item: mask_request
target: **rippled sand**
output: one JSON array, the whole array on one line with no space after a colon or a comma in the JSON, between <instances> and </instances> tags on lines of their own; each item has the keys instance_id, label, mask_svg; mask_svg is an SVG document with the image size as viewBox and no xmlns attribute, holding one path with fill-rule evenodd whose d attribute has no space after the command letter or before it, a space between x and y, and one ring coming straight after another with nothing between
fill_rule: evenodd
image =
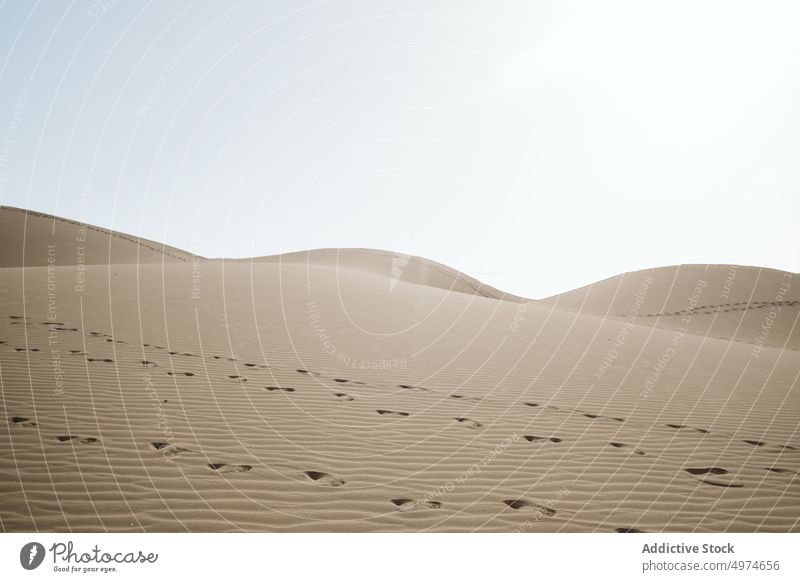
<instances>
[{"instance_id":1,"label":"rippled sand","mask_svg":"<svg viewBox=\"0 0 800 582\"><path fill-rule=\"evenodd\" d=\"M0 386L2 390L0 524L7 531L800 531L800 354L800 282L797 274L747 267L691 265L630 273L546 300L529 301L503 293L440 264L380 251L328 250L238 261L207 260L154 242L4 207L0 212Z\"/></svg>"}]
</instances>

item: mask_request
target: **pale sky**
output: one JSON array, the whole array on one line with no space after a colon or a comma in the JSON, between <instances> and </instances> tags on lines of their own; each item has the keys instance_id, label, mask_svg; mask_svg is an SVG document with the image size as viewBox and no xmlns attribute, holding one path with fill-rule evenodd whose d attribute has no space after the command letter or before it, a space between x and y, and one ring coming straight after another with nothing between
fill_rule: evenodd
<instances>
[{"instance_id":1,"label":"pale sky","mask_svg":"<svg viewBox=\"0 0 800 582\"><path fill-rule=\"evenodd\" d=\"M125 0L38 2L15 0L0 3L0 203L52 213L160 241L206 256L246 257L323 247L371 247L424 256L463 271L505 291L538 299L634 269L682 263L731 263L800 270L800 2L780 2L388 2L384 1L136 2Z\"/></svg>"}]
</instances>

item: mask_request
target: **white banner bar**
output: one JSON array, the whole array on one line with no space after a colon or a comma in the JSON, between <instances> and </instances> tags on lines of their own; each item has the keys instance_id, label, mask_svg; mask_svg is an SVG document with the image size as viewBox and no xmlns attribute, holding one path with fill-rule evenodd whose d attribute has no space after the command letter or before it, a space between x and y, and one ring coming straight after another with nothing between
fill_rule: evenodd
<instances>
[{"instance_id":1,"label":"white banner bar","mask_svg":"<svg viewBox=\"0 0 800 582\"><path fill-rule=\"evenodd\" d=\"M0 535L0 566L3 580L186 580L190 576L205 580L257 575L259 580L306 581L315 579L361 581L456 580L460 581L581 579L598 580L793 580L800 580L800 536L794 534L428 534L29 534Z\"/></svg>"}]
</instances>

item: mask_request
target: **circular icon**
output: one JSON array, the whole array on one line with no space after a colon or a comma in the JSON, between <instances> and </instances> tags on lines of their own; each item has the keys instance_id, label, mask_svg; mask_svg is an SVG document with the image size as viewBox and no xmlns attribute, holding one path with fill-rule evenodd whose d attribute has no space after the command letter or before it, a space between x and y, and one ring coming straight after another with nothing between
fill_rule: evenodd
<instances>
[{"instance_id":1,"label":"circular icon","mask_svg":"<svg viewBox=\"0 0 800 582\"><path fill-rule=\"evenodd\" d=\"M32 570L37 568L43 562L46 553L43 545L37 542L29 542L23 546L20 552L20 562L23 568L27 570Z\"/></svg>"}]
</instances>

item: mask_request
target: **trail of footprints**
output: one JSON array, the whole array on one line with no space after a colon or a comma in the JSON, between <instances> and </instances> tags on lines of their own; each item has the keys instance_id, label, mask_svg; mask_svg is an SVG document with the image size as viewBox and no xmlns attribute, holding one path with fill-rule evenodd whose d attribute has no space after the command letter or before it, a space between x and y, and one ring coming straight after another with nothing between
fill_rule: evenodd
<instances>
[{"instance_id":1,"label":"trail of footprints","mask_svg":"<svg viewBox=\"0 0 800 582\"><path fill-rule=\"evenodd\" d=\"M187 455L190 457L201 454L187 448L179 446L173 443L156 441L150 443L151 448L157 451L168 460L176 460L183 455ZM206 462L205 467L216 473L243 473L250 472L254 467L249 464L237 464L222 462Z\"/></svg>"},{"instance_id":2,"label":"trail of footprints","mask_svg":"<svg viewBox=\"0 0 800 582\"><path fill-rule=\"evenodd\" d=\"M410 512L439 510L443 508L443 502L429 499L417 500L411 498L399 497L388 500L392 507L398 512ZM537 514L547 518L555 516L557 511L549 506L523 499L506 499L501 503L511 510ZM201 457L200 453L174 443L159 441L152 441L150 447L169 460L177 460L180 456ZM343 479L322 471L307 470L302 473L308 481L318 486L337 488L347 484ZM237 464L218 461L205 463L205 467L211 472L219 474L228 474L251 473L255 467L250 464ZM98 438L67 435L55 437L57 442L90 445L100 442ZM38 424L26 417L13 416L9 419L12 424L25 428L36 428ZM724 469L709 468L707 469L687 469L692 475L710 473L716 475L727 473ZM629 532L640 531L631 528L616 528L617 532ZM560 439L549 439L553 442L560 442Z\"/></svg>"},{"instance_id":3,"label":"trail of footprints","mask_svg":"<svg viewBox=\"0 0 800 582\"><path fill-rule=\"evenodd\" d=\"M687 476L703 484L726 488L743 488L743 483L729 479L729 470L718 467L691 467L683 469ZM591 413L578 409L559 408L555 406L533 402L521 402L524 406L568 414L578 414L592 421L610 421L622 423L627 419ZM416 500L409 498L394 498L389 501L395 509L401 512L442 509L443 503L432 500ZM553 517L557 512L550 507L522 499L508 499L501 502L512 511L533 512L545 517ZM309 470L302 472L306 479L313 484L326 487L343 487L346 481L325 472ZM152 442L149 446L167 458L174 459L184 455L202 455L190 449L166 442ZM204 465L209 471L221 474L248 473L254 470L254 465L222 462L208 462ZM64 444L91 445L99 442L99 438L71 435L55 436L55 442ZM555 436L523 435L526 442L542 446L562 443L562 439ZM744 439L744 443L758 447L770 447L776 451L797 450L794 446L785 444L773 445L757 439ZM607 444L611 448L641 456L647 455L644 451L632 445L613 441ZM664 427L677 431L695 432L704 435L710 434L710 430L681 424L668 423ZM481 430L485 424L475 419L460 416L453 419L458 424L472 430ZM12 415L9 419L11 425L21 428L37 428L38 424L26 417ZM162 346L142 343L142 347L161 350L170 356L191 357L202 357L192 353L172 351ZM69 354L85 356L88 363L115 363L111 358L89 357L83 350L69 350ZM409 412L386 409L376 409L377 415L398 418L410 417ZM762 468L769 473L798 475L798 471L780 467L771 466ZM268 392L291 393L297 391L294 387L270 385L263 388ZM431 389L411 384L399 384L397 388L424 393L434 393ZM102 339L107 343L125 344L102 332L89 332L90 336ZM329 378L336 385L347 384L365 386L365 382L343 378ZM170 370L165 373L172 377L195 377L195 372ZM42 322L60 331L80 331L62 323ZM335 399L345 402L355 401L354 397L344 392L332 392ZM453 393L446 396L452 399L459 400L481 401L485 400ZM267 364L241 363L245 368L253 370L272 368ZM295 373L315 377L325 377L320 373L304 369L295 369ZM236 363L237 358L210 354L208 358ZM149 368L159 367L158 363L142 358L137 364ZM640 533L638 529L630 527L618 527L613 530L622 533ZM230 374L226 378L242 383L249 379L237 374ZM39 348L31 347L12 348L18 352L26 351L39 352ZM9 316L13 323L22 323L26 320L21 316ZM695 311L707 308L698 306ZM0 345L8 343L0 340ZM785 302L791 305L798 302Z\"/></svg>"},{"instance_id":4,"label":"trail of footprints","mask_svg":"<svg viewBox=\"0 0 800 582\"><path fill-rule=\"evenodd\" d=\"M69 435L63 435L58 437L57 435L56 440L61 443L68 443L89 444L93 444L99 442L99 439L92 437L84 437Z\"/></svg>"},{"instance_id":5,"label":"trail of footprints","mask_svg":"<svg viewBox=\"0 0 800 582\"><path fill-rule=\"evenodd\" d=\"M790 301L762 301L746 302L748 301L711 305L704 305L673 312L639 314L645 317L665 317L689 315L698 313L711 314L722 312L746 311L756 309L763 309L772 307L795 306L800 305L800 300L792 300ZM631 317L631 314L620 314L619 317Z\"/></svg>"},{"instance_id":6,"label":"trail of footprints","mask_svg":"<svg viewBox=\"0 0 800 582\"><path fill-rule=\"evenodd\" d=\"M609 420L622 423L626 419L619 417L604 416L577 409L563 409L550 405L544 405L534 402L522 402L525 406L569 413L577 413L591 420ZM454 421L467 428L478 430L485 426L479 420L465 417L454 417ZM187 357L203 357L189 352L177 352L155 344L143 343L142 347L161 350L171 355ZM667 428L710 434L710 430L678 424L666 424ZM389 409L376 409L378 415L392 417L408 417L411 413ZM104 332L89 331L90 336L117 343L125 343ZM293 387L269 385L264 387L265 391L291 393L297 390ZM337 377L330 380L339 385L348 384L364 386L366 382ZM411 384L400 384L397 388L428 393L432 393L431 389ZM171 370L165 373L173 377L195 377L196 372ZM355 400L352 395L339 391L331 393L334 398L347 402ZM115 363L111 358L86 357L87 361L93 363ZM249 369L269 369L270 365L245 362L243 366ZM216 360L225 360L231 362L238 362L235 357L210 354L206 356ZM477 401L481 399L453 393L446 395L450 398ZM317 372L297 368L296 373L317 377L323 377ZM144 359L138 361L142 367L158 367L159 363ZM770 445L760 440L745 439L745 443L761 447ZM235 374L230 374L227 378L239 382L247 382L248 378ZM10 315L11 322L21 322L30 319L20 315ZM797 450L792 445L771 445L781 450ZM62 322L42 322L42 324L64 327L68 324ZM69 350L72 355L86 355L82 350ZM747 305L772 305L768 302L754 302ZM38 348L14 348L18 350L40 351ZM800 303L796 301L782 302L788 306ZM622 448L618 443L608 443L611 447ZM528 442L540 441L540 437L535 437ZM71 331L77 331L77 328L66 327ZM637 454L645 454L636 448ZM550 440L549 442L560 442L560 440ZM696 309L702 309L708 306L701 306ZM743 305L742 303L732 305Z\"/></svg>"},{"instance_id":7,"label":"trail of footprints","mask_svg":"<svg viewBox=\"0 0 800 582\"><path fill-rule=\"evenodd\" d=\"M100 442L100 439L95 437L90 437L70 435L56 435L53 440L58 443L67 443L83 445L91 445ZM39 424L35 421L27 417L17 416L12 416L8 419L10 425L21 428L39 428Z\"/></svg>"}]
</instances>

